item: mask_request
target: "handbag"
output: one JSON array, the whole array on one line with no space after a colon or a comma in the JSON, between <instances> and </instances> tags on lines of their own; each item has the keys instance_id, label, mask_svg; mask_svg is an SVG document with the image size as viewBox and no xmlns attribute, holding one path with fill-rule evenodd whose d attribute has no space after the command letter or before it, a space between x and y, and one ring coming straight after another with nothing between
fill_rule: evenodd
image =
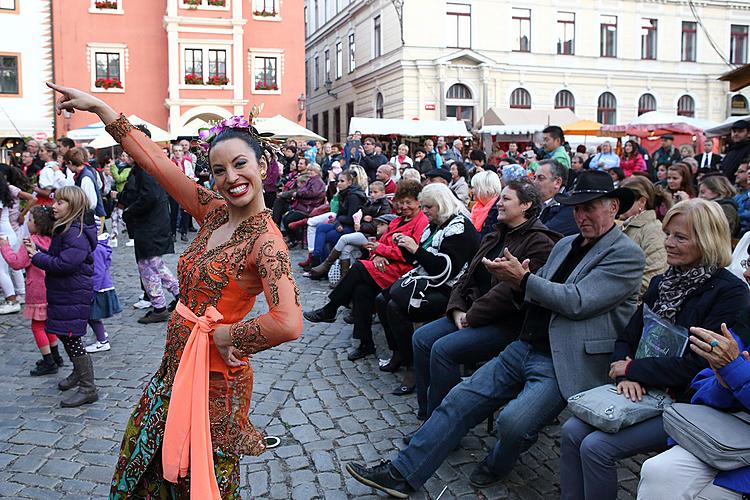
<instances>
[{"instance_id":1,"label":"handbag","mask_svg":"<svg viewBox=\"0 0 750 500\"><path fill-rule=\"evenodd\" d=\"M450 258L442 253L437 255L444 257L447 263L446 267L439 275L433 276L422 276L413 274L413 270L397 280L389 289L390 298L394 301L399 308L408 313L413 312L427 302L426 297L426 292L428 288L436 288L441 286L448 281L452 268L452 264Z\"/></svg>"},{"instance_id":2,"label":"handbag","mask_svg":"<svg viewBox=\"0 0 750 500\"><path fill-rule=\"evenodd\" d=\"M705 463L716 469L724 471L734 470L750 465L750 414L742 411L732 413L723 411L707 406L697 404L677 403L664 412L664 429L675 442Z\"/></svg>"},{"instance_id":3,"label":"handbag","mask_svg":"<svg viewBox=\"0 0 750 500\"><path fill-rule=\"evenodd\" d=\"M572 396L568 400L568 406L574 415L583 421L607 433L615 433L622 429L659 415L667 408L673 404L672 398L663 391L652 389L639 401L633 402L622 394L618 394L616 386L612 384L608 384L585 391Z\"/></svg>"}]
</instances>

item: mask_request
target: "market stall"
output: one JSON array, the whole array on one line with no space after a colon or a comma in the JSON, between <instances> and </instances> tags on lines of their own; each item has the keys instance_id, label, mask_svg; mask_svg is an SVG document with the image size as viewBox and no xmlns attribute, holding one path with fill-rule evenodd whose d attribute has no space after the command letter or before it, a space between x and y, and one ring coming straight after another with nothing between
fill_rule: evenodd
<instances>
[{"instance_id":1,"label":"market stall","mask_svg":"<svg viewBox=\"0 0 750 500\"><path fill-rule=\"evenodd\" d=\"M677 148L684 144L702 144L704 139L704 131L718 125L716 122L684 116L668 114L654 111L642 114L626 125L603 125L600 131L608 133L620 133L624 135L635 136L643 139L642 145L650 154L661 146L660 137L670 133L674 138L673 145Z\"/></svg>"}]
</instances>

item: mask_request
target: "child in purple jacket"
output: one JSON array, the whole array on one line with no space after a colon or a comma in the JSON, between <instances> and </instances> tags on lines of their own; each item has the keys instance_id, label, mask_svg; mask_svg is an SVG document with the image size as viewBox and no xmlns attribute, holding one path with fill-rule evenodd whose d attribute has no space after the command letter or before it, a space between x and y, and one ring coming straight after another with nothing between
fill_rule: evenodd
<instances>
[{"instance_id":1,"label":"child in purple jacket","mask_svg":"<svg viewBox=\"0 0 750 500\"><path fill-rule=\"evenodd\" d=\"M89 203L84 190L75 186L66 186L57 190L52 208L55 220L52 239L48 250L39 250L33 240L25 239L24 243L33 265L46 272L45 281L47 296L47 310L46 331L58 336L73 364L73 372L65 379L58 383L58 388L63 391L78 387L77 391L60 403L64 407L75 407L98 400L92 362L80 338L85 334L94 295L93 286L94 263L93 252L97 244L97 231L92 213L88 208Z\"/></svg>"},{"instance_id":2,"label":"child in purple jacket","mask_svg":"<svg viewBox=\"0 0 750 500\"><path fill-rule=\"evenodd\" d=\"M98 236L98 243L93 253L94 263L93 285L94 297L91 307L90 316L88 323L96 335L96 342L86 347L87 353L101 352L110 350L110 344L103 319L109 318L122 311L110 272L112 248L109 244L109 236L106 232Z\"/></svg>"}]
</instances>

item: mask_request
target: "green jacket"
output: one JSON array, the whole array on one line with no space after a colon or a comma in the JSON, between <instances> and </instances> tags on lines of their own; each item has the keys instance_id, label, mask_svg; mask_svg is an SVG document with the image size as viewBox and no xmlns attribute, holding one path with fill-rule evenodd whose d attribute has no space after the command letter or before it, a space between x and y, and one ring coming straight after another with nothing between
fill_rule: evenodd
<instances>
[{"instance_id":1,"label":"green jacket","mask_svg":"<svg viewBox=\"0 0 750 500\"><path fill-rule=\"evenodd\" d=\"M116 190L118 193L122 191L129 176L132 169L132 166L126 165L121 169L115 165L111 169L112 176L115 181Z\"/></svg>"},{"instance_id":2,"label":"green jacket","mask_svg":"<svg viewBox=\"0 0 750 500\"><path fill-rule=\"evenodd\" d=\"M556 160L564 166L569 169L571 168L571 162L570 157L566 151L564 147L560 146L551 153L546 154L544 159L552 159Z\"/></svg>"}]
</instances>

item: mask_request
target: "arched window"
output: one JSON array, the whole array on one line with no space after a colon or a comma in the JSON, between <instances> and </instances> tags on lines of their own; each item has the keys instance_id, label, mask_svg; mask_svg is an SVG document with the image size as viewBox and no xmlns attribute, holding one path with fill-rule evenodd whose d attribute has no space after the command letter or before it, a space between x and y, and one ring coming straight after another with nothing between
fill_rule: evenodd
<instances>
[{"instance_id":1,"label":"arched window","mask_svg":"<svg viewBox=\"0 0 750 500\"><path fill-rule=\"evenodd\" d=\"M599 95L597 113L597 122L604 124L616 124L616 114L617 102L615 96L609 92L605 92Z\"/></svg>"},{"instance_id":2,"label":"arched window","mask_svg":"<svg viewBox=\"0 0 750 500\"><path fill-rule=\"evenodd\" d=\"M511 93L510 100L510 108L521 109L531 109L531 97L529 93L525 89L521 88L517 88Z\"/></svg>"},{"instance_id":3,"label":"arched window","mask_svg":"<svg viewBox=\"0 0 750 500\"><path fill-rule=\"evenodd\" d=\"M639 99L638 104L638 116L648 112L656 111L656 98L651 94L647 93L642 95Z\"/></svg>"},{"instance_id":4,"label":"arched window","mask_svg":"<svg viewBox=\"0 0 750 500\"><path fill-rule=\"evenodd\" d=\"M375 110L376 118L383 118L384 116L384 99L382 93L378 92L376 96Z\"/></svg>"},{"instance_id":5,"label":"arched window","mask_svg":"<svg viewBox=\"0 0 750 500\"><path fill-rule=\"evenodd\" d=\"M555 103L554 105L555 109L562 109L566 108L572 110L570 111L575 111L575 100L573 95L570 91L566 90L562 90L556 94L555 99Z\"/></svg>"},{"instance_id":6,"label":"arched window","mask_svg":"<svg viewBox=\"0 0 750 500\"><path fill-rule=\"evenodd\" d=\"M748 101L746 97L740 94L735 94L737 95L732 96L731 101L730 108L731 106L730 113L732 115L745 115L749 113L748 106Z\"/></svg>"},{"instance_id":7,"label":"arched window","mask_svg":"<svg viewBox=\"0 0 750 500\"><path fill-rule=\"evenodd\" d=\"M472 99L472 93L470 89L465 85L458 83L451 86L448 90L446 96L447 99Z\"/></svg>"},{"instance_id":8,"label":"arched window","mask_svg":"<svg viewBox=\"0 0 750 500\"><path fill-rule=\"evenodd\" d=\"M679 116L694 117L695 115L695 104L694 100L691 96L687 95L682 95L678 101L677 108L677 113Z\"/></svg>"}]
</instances>

